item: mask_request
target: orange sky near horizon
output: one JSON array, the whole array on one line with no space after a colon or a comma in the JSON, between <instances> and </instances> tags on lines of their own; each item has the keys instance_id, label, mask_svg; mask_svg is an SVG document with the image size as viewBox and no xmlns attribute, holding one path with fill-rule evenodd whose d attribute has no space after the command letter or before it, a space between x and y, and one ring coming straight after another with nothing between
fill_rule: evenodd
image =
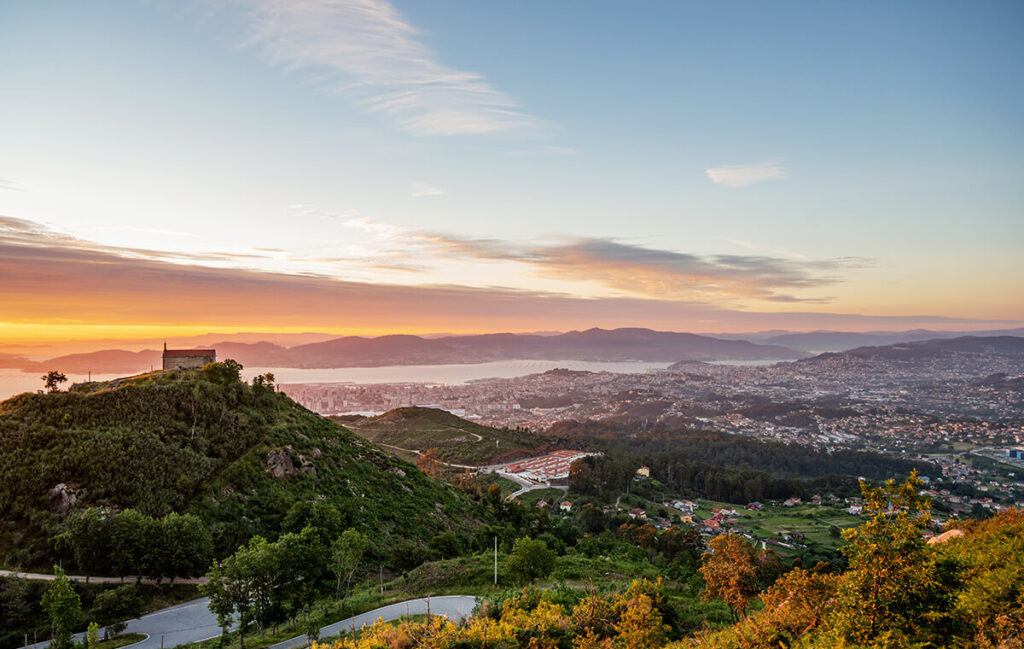
<instances>
[{"instance_id":1,"label":"orange sky near horizon","mask_svg":"<svg viewBox=\"0 0 1024 649\"><path fill-rule=\"evenodd\" d=\"M782 329L791 331L828 330L858 331L915 329L978 330L1014 327L1024 321L1024 307L1006 287L974 288L969 281L934 281L946 291L926 291L923 286L897 292L842 286L821 273L835 272L842 264L810 262L803 264L765 257L702 257L599 240L580 240L522 250L504 242L420 237L444 251L421 250L424 259L436 254L463 266L464 283L442 283L428 273L421 284L397 283L383 271L380 281L358 281L316 272L262 270L260 254L192 254L108 246L58 233L33 222L0 217L0 352L13 353L58 343L75 350L92 349L98 341L143 341L242 332L287 334L314 332L341 335L522 332L629 327L700 333L735 333ZM508 265L511 287L482 282L470 270L491 263ZM807 290L846 290L842 301L798 297ZM535 285L517 279L539 272L557 277L552 283ZM864 272L883 274L887 271L867 266Z\"/></svg>"},{"instance_id":2,"label":"orange sky near horizon","mask_svg":"<svg viewBox=\"0 0 1024 649\"><path fill-rule=\"evenodd\" d=\"M0 352L23 351L37 345L80 340L80 349L95 348L94 341L122 341L185 338L209 333L226 334L254 331L280 333L320 332L339 335L426 334L440 332L461 334L630 327L701 333L747 332L774 329L803 330L826 329L856 331L922 328L963 330L992 329L1016 324L1011 321L884 315L878 316L808 312L758 312L724 308L705 303L623 296L588 298L523 290L458 286L416 286L352 282L326 278L208 267L125 257L93 251L58 251L36 248L0 257L0 274L9 279L0 286Z\"/></svg>"},{"instance_id":3,"label":"orange sky near horizon","mask_svg":"<svg viewBox=\"0 0 1024 649\"><path fill-rule=\"evenodd\" d=\"M11 63L0 73L0 363L7 354L138 346L199 336L262 332L286 341L308 332L343 335L528 332L630 327L709 334L768 331L999 330L1024 326L1024 182L1021 3L799 3L782 10L769 3L659 3L640 9L629 3L550 3L383 0L85 3L8 0L0 6L0 50Z\"/></svg>"}]
</instances>

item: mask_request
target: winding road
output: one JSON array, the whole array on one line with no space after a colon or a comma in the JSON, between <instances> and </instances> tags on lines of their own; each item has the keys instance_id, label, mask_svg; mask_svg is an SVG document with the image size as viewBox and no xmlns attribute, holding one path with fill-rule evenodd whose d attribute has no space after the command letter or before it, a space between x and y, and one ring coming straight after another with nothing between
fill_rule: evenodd
<instances>
[{"instance_id":1,"label":"winding road","mask_svg":"<svg viewBox=\"0 0 1024 649\"><path fill-rule=\"evenodd\" d=\"M135 644L127 645L124 649L169 649L176 646L197 642L219 636L221 632L215 616L208 609L208 598L200 598L180 605L160 610L128 622L125 632L144 634L147 638ZM325 639L339 634L343 631L371 624L379 618L389 621L405 615L425 614L429 611L431 615L447 616L450 620L458 621L470 616L476 604L475 596L454 595L414 599L389 605L327 625L320 630L320 637ZM307 646L306 636L301 635L274 645L269 649L296 649ZM48 641L26 646L28 649L43 649L49 645ZM73 636L76 643L81 640L85 633L80 633Z\"/></svg>"},{"instance_id":2,"label":"winding road","mask_svg":"<svg viewBox=\"0 0 1024 649\"><path fill-rule=\"evenodd\" d=\"M476 598L472 596L454 595L410 600L389 605L349 618L321 628L320 638L329 638L348 630L357 629L373 623L379 618L389 622L402 616L425 614L447 616L448 620L459 621L470 616L476 605ZM306 636L299 636L269 647L272 649L298 649L307 646Z\"/></svg>"},{"instance_id":3,"label":"winding road","mask_svg":"<svg viewBox=\"0 0 1024 649\"><path fill-rule=\"evenodd\" d=\"M70 581L89 583L117 583L126 584L138 582L144 584L171 583L165 580L160 582L150 578L138 578L133 575L127 575L123 577L109 577L74 575L66 575ZM12 570L0 569L0 577L10 577L33 580L53 581L55 574L43 573L31 573ZM205 577L197 578L177 578L173 583L182 584L201 584L207 582Z\"/></svg>"}]
</instances>

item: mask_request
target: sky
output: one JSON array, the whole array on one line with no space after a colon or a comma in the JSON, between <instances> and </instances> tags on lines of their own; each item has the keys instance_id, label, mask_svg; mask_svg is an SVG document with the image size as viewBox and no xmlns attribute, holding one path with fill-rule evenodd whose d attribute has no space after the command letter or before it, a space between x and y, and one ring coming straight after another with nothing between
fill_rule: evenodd
<instances>
[{"instance_id":1,"label":"sky","mask_svg":"<svg viewBox=\"0 0 1024 649\"><path fill-rule=\"evenodd\" d=\"M628 326L703 333L768 330L991 329L1024 323L1024 112L1024 5L1018 2L556 2L388 2L381 0L204 0L98 3L9 1L0 8L0 346L43 340L120 339L246 331L359 334L560 330Z\"/></svg>"}]
</instances>

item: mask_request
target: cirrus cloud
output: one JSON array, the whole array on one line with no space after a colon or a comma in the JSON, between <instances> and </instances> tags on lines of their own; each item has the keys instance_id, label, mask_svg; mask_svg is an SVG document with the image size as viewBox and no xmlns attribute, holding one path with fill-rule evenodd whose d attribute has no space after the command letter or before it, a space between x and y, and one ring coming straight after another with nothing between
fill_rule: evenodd
<instances>
[{"instance_id":1,"label":"cirrus cloud","mask_svg":"<svg viewBox=\"0 0 1024 649\"><path fill-rule=\"evenodd\" d=\"M400 129L424 135L449 135L482 134L539 126L542 121L524 112L513 98L489 84L481 74L453 68L441 63L434 51L422 41L420 31L406 20L398 10L385 0L236 0L236 4L248 9L250 35L247 44L257 47L270 61L289 69L309 70L324 86L355 98L366 110L389 117Z\"/></svg>"},{"instance_id":2,"label":"cirrus cloud","mask_svg":"<svg viewBox=\"0 0 1024 649\"><path fill-rule=\"evenodd\" d=\"M781 167L778 161L767 161L758 163L738 165L727 165L707 169L706 173L713 183L731 187L743 187L757 182L784 178L786 174L785 169Z\"/></svg>"},{"instance_id":3,"label":"cirrus cloud","mask_svg":"<svg viewBox=\"0 0 1024 649\"><path fill-rule=\"evenodd\" d=\"M843 258L827 260L798 260L759 255L701 255L634 245L607 238L574 238L554 243L526 245L497 239L476 239L456 237L440 233L419 233L414 240L438 249L443 256L495 261L510 261L527 265L534 274L554 279L593 282L618 292L657 299L693 300L710 303L722 299L748 298L780 302L801 302L820 303L827 300L818 296L800 297L778 291L796 291L821 287L840 282L839 271L866 267L871 260L860 258Z\"/></svg>"},{"instance_id":4,"label":"cirrus cloud","mask_svg":"<svg viewBox=\"0 0 1024 649\"><path fill-rule=\"evenodd\" d=\"M620 296L591 299L560 293L507 288L433 284L409 285L345 281L317 274L288 274L233 267L215 267L207 264L223 260L223 256L185 257L152 251L104 246L57 233L30 221L0 217L0 312L0 323L46 324L50 326L165 326L258 327L262 330L287 327L334 328L369 331L493 331L643 326L674 330L746 330L776 328L873 328L899 326L958 325L997 321L920 316L871 316L827 313L738 311L695 301ZM606 257L634 256L643 253L603 250L603 245L592 244L580 246ZM534 253L540 258L565 255L544 250ZM692 263L672 257L666 263Z\"/></svg>"}]
</instances>

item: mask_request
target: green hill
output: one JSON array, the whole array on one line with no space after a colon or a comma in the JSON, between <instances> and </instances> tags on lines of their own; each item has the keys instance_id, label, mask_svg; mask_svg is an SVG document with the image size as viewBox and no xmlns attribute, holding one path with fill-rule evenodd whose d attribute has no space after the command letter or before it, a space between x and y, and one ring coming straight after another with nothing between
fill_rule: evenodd
<instances>
[{"instance_id":1,"label":"green hill","mask_svg":"<svg viewBox=\"0 0 1024 649\"><path fill-rule=\"evenodd\" d=\"M377 416L363 419L348 424L353 431L375 443L412 451L421 451L436 448L441 459L454 463L478 465L517 450L530 450L542 445L544 440L533 433L493 428L465 420L444 410L421 407L406 407L392 410Z\"/></svg>"},{"instance_id":2,"label":"green hill","mask_svg":"<svg viewBox=\"0 0 1024 649\"><path fill-rule=\"evenodd\" d=\"M323 417L310 412L268 386L244 384L225 363L194 371L156 372L114 382L85 384L57 394L22 394L0 404L0 559L8 564L43 565L54 556L49 538L61 531L66 516L89 507L132 508L154 517L173 512L196 514L211 528L218 555L230 552L257 533L274 539L288 510L300 501L327 501L339 509L347 521L382 544L397 536L423 544L435 534L464 525L474 508L461 494Z\"/></svg>"}]
</instances>

